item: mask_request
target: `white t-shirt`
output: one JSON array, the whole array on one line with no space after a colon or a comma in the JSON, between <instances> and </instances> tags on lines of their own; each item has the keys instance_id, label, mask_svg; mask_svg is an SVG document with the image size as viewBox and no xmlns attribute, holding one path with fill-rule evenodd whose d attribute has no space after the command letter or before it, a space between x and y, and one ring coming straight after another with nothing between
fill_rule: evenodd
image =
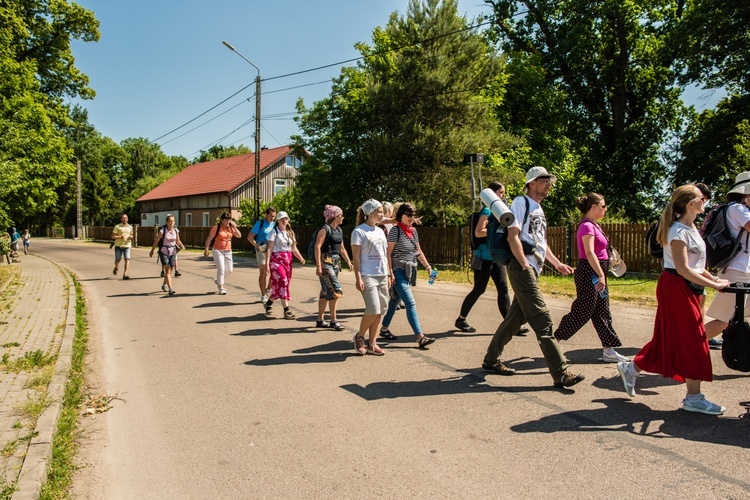
<instances>
[{"instance_id":1,"label":"white t-shirt","mask_svg":"<svg viewBox=\"0 0 750 500\"><path fill-rule=\"evenodd\" d=\"M671 247L671 242L676 239L685 242L687 246L688 266L700 274L705 270L706 256L705 244L699 233L698 229L694 227L691 228L678 222L674 222L670 227L668 232L667 243L664 247L664 267L675 269L675 265Z\"/></svg>"},{"instance_id":2,"label":"white t-shirt","mask_svg":"<svg viewBox=\"0 0 750 500\"><path fill-rule=\"evenodd\" d=\"M363 223L354 229L351 236L351 244L360 246L360 271L362 276L388 276L387 255L387 241L384 231L378 227Z\"/></svg>"},{"instance_id":3,"label":"white t-shirt","mask_svg":"<svg viewBox=\"0 0 750 500\"><path fill-rule=\"evenodd\" d=\"M743 203L732 203L727 209L727 219L732 236L736 238L739 233L741 228L745 226L750 220L750 209ZM741 237L742 250L728 263L727 269L735 270L743 273L750 274L750 255L748 247L747 231Z\"/></svg>"},{"instance_id":4,"label":"white t-shirt","mask_svg":"<svg viewBox=\"0 0 750 500\"><path fill-rule=\"evenodd\" d=\"M271 253L292 252L294 241L289 232L287 231L281 231L278 226L268 233L268 242L274 241Z\"/></svg>"},{"instance_id":5,"label":"white t-shirt","mask_svg":"<svg viewBox=\"0 0 750 500\"><path fill-rule=\"evenodd\" d=\"M526 257L530 265L536 270L538 274L541 274L547 250L546 233L547 224L545 216L540 204L529 197L525 196L520 196L515 198L509 208L513 212L515 219L513 223L508 227L516 227L520 229L520 239L536 247L535 255L527 255ZM525 224L521 227L526 211L526 203L525 198L529 201L529 217Z\"/></svg>"}]
</instances>

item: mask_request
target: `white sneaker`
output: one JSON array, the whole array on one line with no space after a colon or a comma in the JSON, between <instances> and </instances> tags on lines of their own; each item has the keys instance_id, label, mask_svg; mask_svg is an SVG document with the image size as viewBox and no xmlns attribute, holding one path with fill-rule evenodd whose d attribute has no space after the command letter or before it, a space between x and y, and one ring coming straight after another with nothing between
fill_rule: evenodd
<instances>
[{"instance_id":1,"label":"white sneaker","mask_svg":"<svg viewBox=\"0 0 750 500\"><path fill-rule=\"evenodd\" d=\"M634 397L635 395L635 388L636 376L632 375L629 368L631 362L621 361L617 363L617 368L623 381L624 387L629 396Z\"/></svg>"},{"instance_id":2,"label":"white sneaker","mask_svg":"<svg viewBox=\"0 0 750 500\"><path fill-rule=\"evenodd\" d=\"M631 359L620 354L616 352L612 355L603 352L602 357L602 361L606 363L612 363L627 362L631 361Z\"/></svg>"},{"instance_id":3,"label":"white sneaker","mask_svg":"<svg viewBox=\"0 0 750 500\"><path fill-rule=\"evenodd\" d=\"M263 294L261 298L261 303L264 304L268 301L269 297L267 294Z\"/></svg>"},{"instance_id":4,"label":"white sneaker","mask_svg":"<svg viewBox=\"0 0 750 500\"><path fill-rule=\"evenodd\" d=\"M227 290L223 288L222 287L219 291L220 296L221 295L225 295L227 294Z\"/></svg>"},{"instance_id":5,"label":"white sneaker","mask_svg":"<svg viewBox=\"0 0 750 500\"><path fill-rule=\"evenodd\" d=\"M161 288L163 290L161 291L167 292L168 290L168 288L166 284L163 284Z\"/></svg>"},{"instance_id":6,"label":"white sneaker","mask_svg":"<svg viewBox=\"0 0 750 500\"><path fill-rule=\"evenodd\" d=\"M686 411L701 413L709 415L720 415L727 411L725 407L717 405L705 399L704 394L699 394L698 399L693 400L683 399L682 406L681 408Z\"/></svg>"}]
</instances>

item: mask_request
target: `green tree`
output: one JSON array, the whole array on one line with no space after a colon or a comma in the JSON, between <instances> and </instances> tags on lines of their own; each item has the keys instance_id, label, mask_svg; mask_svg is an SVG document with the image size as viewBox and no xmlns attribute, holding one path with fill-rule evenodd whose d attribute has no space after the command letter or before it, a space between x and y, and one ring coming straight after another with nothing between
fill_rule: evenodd
<instances>
[{"instance_id":1,"label":"green tree","mask_svg":"<svg viewBox=\"0 0 750 500\"><path fill-rule=\"evenodd\" d=\"M605 195L611 204L623 206L628 217L637 220L649 214L651 201L670 172L660 150L665 141L680 129L686 111L681 100L681 88L675 85L674 58L672 37L683 13L683 0L664 0L657 2L622 2L618 0L530 0L522 3L510 0L485 0L494 10L496 34L504 52L515 58L532 62L544 79L546 94L558 97L550 102L550 118L569 142L566 147L577 161L576 170L591 180L588 187ZM523 93L508 93L504 102L518 110L512 121L526 122L523 104L534 98Z\"/></svg>"},{"instance_id":2,"label":"green tree","mask_svg":"<svg viewBox=\"0 0 750 500\"><path fill-rule=\"evenodd\" d=\"M192 163L202 163L210 161L245 154L253 152L249 147L242 145L226 147L222 145L214 145L206 151L201 150L200 155L194 159Z\"/></svg>"},{"instance_id":3,"label":"green tree","mask_svg":"<svg viewBox=\"0 0 750 500\"><path fill-rule=\"evenodd\" d=\"M316 221L324 205L336 200L349 214L368 197L391 201L408 200L416 203L424 214L426 223L452 225L464 223L470 202L469 171L463 160L465 154L477 152L489 153L501 151L516 144L516 139L498 129L494 110L503 97L503 65L501 59L483 36L472 29L464 17L458 16L456 0L411 0L406 15L392 14L386 27L374 30L372 47L362 43L356 46L364 57L357 67L344 68L334 82L331 94L308 109L301 101L298 106L301 116L298 122L304 135L298 141L315 155L302 168L298 183L303 216L310 213L310 221Z\"/></svg>"}]
</instances>

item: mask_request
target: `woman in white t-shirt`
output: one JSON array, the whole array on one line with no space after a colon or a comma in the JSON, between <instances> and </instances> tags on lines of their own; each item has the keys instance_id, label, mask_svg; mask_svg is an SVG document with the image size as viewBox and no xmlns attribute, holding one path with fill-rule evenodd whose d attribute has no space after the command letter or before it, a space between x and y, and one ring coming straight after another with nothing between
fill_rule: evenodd
<instances>
[{"instance_id":1,"label":"woman in white t-shirt","mask_svg":"<svg viewBox=\"0 0 750 500\"><path fill-rule=\"evenodd\" d=\"M748 247L748 235L750 235L750 196L750 172L743 172L737 176L735 184L726 196L726 200L729 205L726 212L728 225L732 236L736 238L739 234L740 230L744 228L744 233L740 239L742 247L738 254L727 264L726 268L718 272L719 277L727 280L731 283L740 282L750 282L750 255ZM706 316L713 319L705 324L706 336L710 339L717 336L726 328L734 313L736 300L736 295L726 293L717 294L706 312ZM747 312L747 295L744 295L746 314Z\"/></svg>"},{"instance_id":2,"label":"woman in white t-shirt","mask_svg":"<svg viewBox=\"0 0 750 500\"><path fill-rule=\"evenodd\" d=\"M271 315L273 300L281 299L284 313L284 319L293 320L297 318L289 308L290 292L293 264L293 257L296 257L304 266L305 260L297 248L295 236L289 222L289 217L286 212L282 211L277 214L275 227L268 235L268 256L266 264L267 273L270 277L270 289L269 298L265 304L266 315Z\"/></svg>"},{"instance_id":3,"label":"woman in white t-shirt","mask_svg":"<svg viewBox=\"0 0 750 500\"><path fill-rule=\"evenodd\" d=\"M722 414L727 408L708 401L700 391L702 381L712 381L712 365L702 318L700 299L705 287L712 287L719 290L729 285L728 281L711 275L705 268L706 256L705 245L694 223L696 215L703 212L706 199L694 184L679 186L673 193L669 203L662 213L657 239L664 249L664 268L657 285L657 309L652 339L638 353L630 362L620 361L617 366L627 392L631 396L635 396L635 385L638 374L643 371L660 374L686 384L687 393L680 407L686 411L715 415Z\"/></svg>"},{"instance_id":4,"label":"woman in white t-shirt","mask_svg":"<svg viewBox=\"0 0 750 500\"><path fill-rule=\"evenodd\" d=\"M391 284L387 252L387 241L383 230L376 226L383 217L382 203L370 198L358 209L357 220L359 224L352 232L351 241L356 287L362 294L365 304L365 311L360 323L359 331L354 337L355 351L362 356L367 353L380 356L384 354L383 350L376 344L376 340L382 316L387 310L389 297L388 290ZM369 332L367 342L364 334Z\"/></svg>"}]
</instances>

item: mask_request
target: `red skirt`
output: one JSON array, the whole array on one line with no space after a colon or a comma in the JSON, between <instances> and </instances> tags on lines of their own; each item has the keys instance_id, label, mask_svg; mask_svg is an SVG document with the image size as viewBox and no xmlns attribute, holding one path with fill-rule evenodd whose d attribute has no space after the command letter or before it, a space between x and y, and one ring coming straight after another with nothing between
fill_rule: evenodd
<instances>
[{"instance_id":1,"label":"red skirt","mask_svg":"<svg viewBox=\"0 0 750 500\"><path fill-rule=\"evenodd\" d=\"M657 286L656 293L658 302L653 336L650 342L645 345L633 359L638 368L683 382L687 379L706 381L712 381L712 366L700 306L700 296L694 294L681 276L662 271Z\"/></svg>"}]
</instances>

